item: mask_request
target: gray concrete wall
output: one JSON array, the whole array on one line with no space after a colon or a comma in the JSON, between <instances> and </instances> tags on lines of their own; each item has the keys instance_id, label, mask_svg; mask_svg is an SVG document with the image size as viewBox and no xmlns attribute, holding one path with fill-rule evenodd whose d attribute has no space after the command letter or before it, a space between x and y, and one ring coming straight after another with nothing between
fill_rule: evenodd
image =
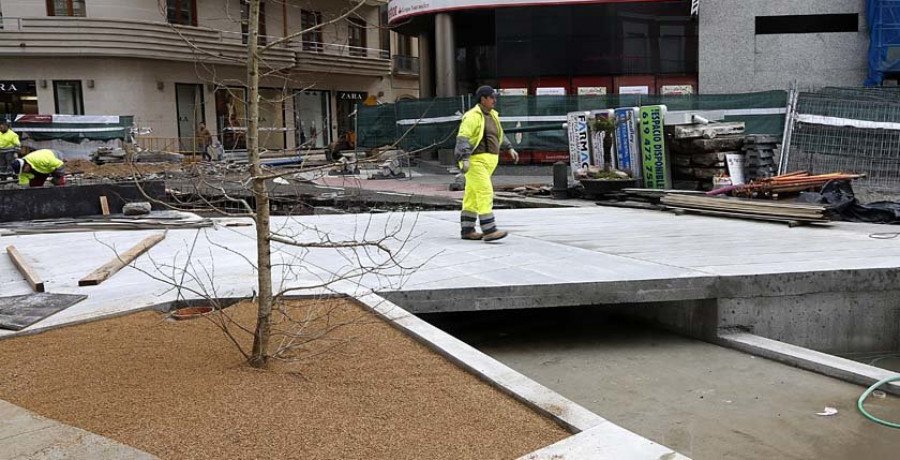
<instances>
[{"instance_id":1,"label":"gray concrete wall","mask_svg":"<svg viewBox=\"0 0 900 460\"><path fill-rule=\"evenodd\" d=\"M735 93L788 88L792 80L797 80L801 89L828 86L862 86L867 73L868 33L865 17L865 0L715 0L701 3L699 36L699 89L701 93ZM831 14L859 13L860 31L855 33L755 35L755 16Z\"/></svg>"},{"instance_id":2,"label":"gray concrete wall","mask_svg":"<svg viewBox=\"0 0 900 460\"><path fill-rule=\"evenodd\" d=\"M860 352L896 352L900 348L900 290L867 292L837 292L778 297L719 299L719 328L741 328L763 337L823 352L837 354Z\"/></svg>"}]
</instances>

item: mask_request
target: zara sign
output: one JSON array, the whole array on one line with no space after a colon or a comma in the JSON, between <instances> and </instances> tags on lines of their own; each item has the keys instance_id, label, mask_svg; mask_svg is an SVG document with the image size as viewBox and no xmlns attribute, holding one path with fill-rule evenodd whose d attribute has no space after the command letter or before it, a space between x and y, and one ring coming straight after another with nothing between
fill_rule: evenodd
<instances>
[{"instance_id":1,"label":"zara sign","mask_svg":"<svg viewBox=\"0 0 900 460\"><path fill-rule=\"evenodd\" d=\"M11 94L33 93L34 89L34 81L6 81L0 80L0 93Z\"/></svg>"}]
</instances>

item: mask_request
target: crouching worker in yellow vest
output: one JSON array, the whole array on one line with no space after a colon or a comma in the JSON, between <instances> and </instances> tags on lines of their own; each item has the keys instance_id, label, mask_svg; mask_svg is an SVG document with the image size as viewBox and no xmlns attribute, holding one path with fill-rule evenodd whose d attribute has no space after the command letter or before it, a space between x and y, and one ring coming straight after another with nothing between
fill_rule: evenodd
<instances>
[{"instance_id":1,"label":"crouching worker in yellow vest","mask_svg":"<svg viewBox=\"0 0 900 460\"><path fill-rule=\"evenodd\" d=\"M507 149L517 164L519 159L518 153L512 148L508 139L504 136L498 113L494 108L497 97L495 90L489 86L482 86L475 92L479 102L477 106L465 113L462 119L456 143L455 156L466 179L461 218L461 235L463 240L475 240L494 241L507 237L507 232L498 229L493 214L493 188L491 177L498 164L500 151ZM480 223L481 232L476 232L476 223Z\"/></svg>"},{"instance_id":2,"label":"crouching worker in yellow vest","mask_svg":"<svg viewBox=\"0 0 900 460\"><path fill-rule=\"evenodd\" d=\"M41 149L28 154L23 158L14 160L12 167L13 171L19 176L19 184L34 187L39 187L43 186L47 178L51 178L51 183L58 186L66 184L65 175L64 163L56 157L53 151L46 149Z\"/></svg>"}]
</instances>

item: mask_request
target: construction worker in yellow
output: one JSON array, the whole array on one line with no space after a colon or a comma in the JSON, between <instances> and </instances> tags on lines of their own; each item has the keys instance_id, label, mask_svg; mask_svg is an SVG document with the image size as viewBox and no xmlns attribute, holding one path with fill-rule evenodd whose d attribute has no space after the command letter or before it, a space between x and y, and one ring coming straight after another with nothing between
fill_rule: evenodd
<instances>
[{"instance_id":1,"label":"construction worker in yellow","mask_svg":"<svg viewBox=\"0 0 900 460\"><path fill-rule=\"evenodd\" d=\"M14 160L12 167L13 171L19 176L19 185L29 185L32 187L39 187L43 186L47 178L52 177L51 182L55 185L60 186L66 184L64 162L58 159L52 150L46 149L41 149L28 154L23 158Z\"/></svg>"},{"instance_id":2,"label":"construction worker in yellow","mask_svg":"<svg viewBox=\"0 0 900 460\"><path fill-rule=\"evenodd\" d=\"M7 168L11 168L12 163L17 156L18 151L20 147L20 142L19 137L15 132L10 129L9 122L4 119L0 119L0 173L4 173Z\"/></svg>"},{"instance_id":3,"label":"construction worker in yellow","mask_svg":"<svg viewBox=\"0 0 900 460\"><path fill-rule=\"evenodd\" d=\"M479 103L463 115L456 143L455 155L461 170L465 175L465 187L461 217L461 235L464 240L496 241L507 236L507 232L498 229L493 214L493 188L491 177L498 164L500 151L508 151L517 164L519 159L518 153L512 148L508 139L504 136L498 113L494 108L497 98L497 92L489 86L482 86L475 91ZM480 224L481 232L476 232L476 222Z\"/></svg>"}]
</instances>

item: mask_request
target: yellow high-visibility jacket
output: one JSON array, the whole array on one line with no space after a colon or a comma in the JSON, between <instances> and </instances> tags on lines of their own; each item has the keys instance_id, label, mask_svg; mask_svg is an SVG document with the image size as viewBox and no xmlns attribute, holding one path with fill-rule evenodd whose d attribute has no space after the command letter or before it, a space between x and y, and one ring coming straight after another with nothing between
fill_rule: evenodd
<instances>
[{"instance_id":1,"label":"yellow high-visibility jacket","mask_svg":"<svg viewBox=\"0 0 900 460\"><path fill-rule=\"evenodd\" d=\"M20 142L19 137L16 133L8 129L6 133L0 133L0 148L16 147L20 146Z\"/></svg>"},{"instance_id":2,"label":"yellow high-visibility jacket","mask_svg":"<svg viewBox=\"0 0 900 460\"><path fill-rule=\"evenodd\" d=\"M48 149L42 149L29 153L22 159L31 166L35 172L43 174L50 174L64 165L64 162L58 159L52 151ZM36 176L32 173L19 173L19 185L26 185Z\"/></svg>"},{"instance_id":3,"label":"yellow high-visibility jacket","mask_svg":"<svg viewBox=\"0 0 900 460\"><path fill-rule=\"evenodd\" d=\"M486 118L480 105L476 106L464 114L460 126L456 142L455 155L457 162L461 162L467 159L472 155L473 151L480 143L484 135L485 122ZM499 118L499 113L495 110L491 110L490 114L492 119L498 125L498 136L501 146L501 151L507 150L511 147L511 143L504 136L503 130Z\"/></svg>"}]
</instances>

